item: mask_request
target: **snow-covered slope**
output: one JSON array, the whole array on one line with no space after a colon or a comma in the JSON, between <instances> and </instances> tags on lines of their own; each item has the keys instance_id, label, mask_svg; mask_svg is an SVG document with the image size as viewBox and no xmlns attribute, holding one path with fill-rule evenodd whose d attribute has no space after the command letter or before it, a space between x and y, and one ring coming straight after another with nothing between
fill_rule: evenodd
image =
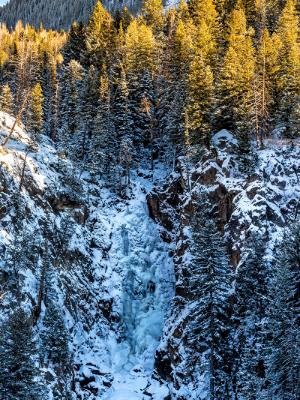
<instances>
[{"instance_id":1,"label":"snow-covered slope","mask_svg":"<svg viewBox=\"0 0 300 400\"><path fill-rule=\"evenodd\" d=\"M168 389L151 379L155 355L173 294L173 267L168 245L162 241L157 226L147 213L146 194L152 185L144 178L135 178L133 185L133 194L130 199L122 202L99 183L92 183L89 176L78 179L79 174L70 162L59 158L50 141L45 137L41 137L38 148L28 149L30 140L22 127L18 127L7 146L0 148L1 169L0 174L1 191L0 234L0 246L2 253L0 267L1 297L0 314L2 320L17 301L17 292L14 287L14 277L8 261L18 238L22 241L24 262L17 272L17 279L21 291L22 305L35 316L35 335L39 344L46 306L43 297L38 311L39 303L42 261L46 245L51 253L57 303L63 314L69 337L69 346L72 357L73 370L67 382L51 364L43 365L44 378L49 388L60 390L62 385L68 388L74 399L143 399L152 393L154 399L160 400L168 395ZM0 138L2 142L14 120L4 113L0 113ZM27 245L29 254L35 245L35 256L33 261L26 253ZM69 398L61 390L61 398Z\"/></svg>"}]
</instances>

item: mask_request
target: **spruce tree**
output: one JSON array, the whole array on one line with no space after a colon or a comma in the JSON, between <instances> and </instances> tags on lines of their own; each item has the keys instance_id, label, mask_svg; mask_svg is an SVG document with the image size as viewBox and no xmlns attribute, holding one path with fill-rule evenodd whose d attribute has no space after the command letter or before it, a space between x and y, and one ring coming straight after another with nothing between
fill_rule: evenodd
<instances>
[{"instance_id":1,"label":"spruce tree","mask_svg":"<svg viewBox=\"0 0 300 400\"><path fill-rule=\"evenodd\" d=\"M132 132L134 128L132 119L130 114L129 105L129 95L128 82L125 71L124 67L121 63L115 67L114 78L115 89L114 94L113 108L112 112L113 112L114 125L120 139L125 137L132 138Z\"/></svg>"},{"instance_id":2,"label":"spruce tree","mask_svg":"<svg viewBox=\"0 0 300 400\"><path fill-rule=\"evenodd\" d=\"M45 55L44 64L43 82L44 106L44 121L45 119L44 130L45 134L49 136L53 141L57 140L58 119L59 97L59 85L57 73L57 63L55 59L52 55Z\"/></svg>"},{"instance_id":3,"label":"spruce tree","mask_svg":"<svg viewBox=\"0 0 300 400\"><path fill-rule=\"evenodd\" d=\"M200 22L204 21L212 35L215 40L219 37L220 33L220 23L219 16L215 4L213 0L189 0L189 7L190 13L194 21L196 26L198 26Z\"/></svg>"},{"instance_id":4,"label":"spruce tree","mask_svg":"<svg viewBox=\"0 0 300 400\"><path fill-rule=\"evenodd\" d=\"M145 0L143 1L142 10L142 14L144 18L146 23L156 31L156 32L162 28L164 19L163 16L164 11L164 7L162 1L163 0Z\"/></svg>"},{"instance_id":5,"label":"spruce tree","mask_svg":"<svg viewBox=\"0 0 300 400\"><path fill-rule=\"evenodd\" d=\"M220 78L218 84L218 107L216 110L216 127L231 129L239 140L239 156L241 163L241 169L244 171L250 171L253 165L253 158L251 152L251 140L254 130L253 115L254 117L253 100L253 85L255 66L254 49L251 36L247 29L245 13L241 8L236 8L232 13L229 27L228 46L224 60Z\"/></svg>"},{"instance_id":6,"label":"spruce tree","mask_svg":"<svg viewBox=\"0 0 300 400\"><path fill-rule=\"evenodd\" d=\"M274 107L276 103L276 83L274 75L277 69L278 55L278 46L276 46L276 38L271 37L268 30L265 28L261 31L261 35L258 41L258 44L256 56L256 60L255 75L253 87L253 97L255 112L255 120L254 118L257 144L261 147L263 147L263 140L269 133L274 123Z\"/></svg>"},{"instance_id":7,"label":"spruce tree","mask_svg":"<svg viewBox=\"0 0 300 400\"><path fill-rule=\"evenodd\" d=\"M271 389L271 396L285 400L292 399L290 400L298 399L300 395L299 373L300 369L300 362L299 349L300 345L299 324L300 280L300 229L298 224L286 232L276 254L271 283L271 298L272 302L269 311L268 325L269 343L269 355L268 359L269 373L269 378L272 384Z\"/></svg>"},{"instance_id":8,"label":"spruce tree","mask_svg":"<svg viewBox=\"0 0 300 400\"><path fill-rule=\"evenodd\" d=\"M85 27L82 22L80 23L74 22L71 26L68 36L68 39L63 51L64 59L64 63L67 64L72 60L79 62L81 62L82 57L84 56L85 48L85 39L86 41L85 32Z\"/></svg>"},{"instance_id":9,"label":"spruce tree","mask_svg":"<svg viewBox=\"0 0 300 400\"><path fill-rule=\"evenodd\" d=\"M156 97L154 86L154 75L156 66L155 57L155 39L150 28L143 23L138 23L135 19L129 26L126 33L126 60L125 67L128 78L129 102L129 108L134 127L133 144L137 146L143 146L152 141L153 133L153 121L155 117L155 105Z\"/></svg>"},{"instance_id":10,"label":"spruce tree","mask_svg":"<svg viewBox=\"0 0 300 400\"><path fill-rule=\"evenodd\" d=\"M107 64L109 61L113 52L114 36L114 31L113 20L109 12L105 9L100 1L98 1L92 14L86 29L85 40L85 44L86 50L84 60L87 65L92 65L100 70L105 63Z\"/></svg>"},{"instance_id":11,"label":"spruce tree","mask_svg":"<svg viewBox=\"0 0 300 400\"><path fill-rule=\"evenodd\" d=\"M11 115L13 114L13 96L9 85L7 84L3 85L0 92L0 110L7 113Z\"/></svg>"},{"instance_id":12,"label":"spruce tree","mask_svg":"<svg viewBox=\"0 0 300 400\"><path fill-rule=\"evenodd\" d=\"M95 121L99 96L99 79L97 71L94 66L90 66L82 81L80 97L78 102L77 111L80 118L74 137L72 148L73 157L83 166L87 160L90 140L92 136L95 125Z\"/></svg>"},{"instance_id":13,"label":"spruce tree","mask_svg":"<svg viewBox=\"0 0 300 400\"><path fill-rule=\"evenodd\" d=\"M43 350L44 355L48 361L50 361L55 365L60 367L67 368L70 360L68 345L68 335L65 326L62 314L58 307L54 304L52 300L48 300L45 315L43 321L43 329L41 335Z\"/></svg>"},{"instance_id":14,"label":"spruce tree","mask_svg":"<svg viewBox=\"0 0 300 400\"><path fill-rule=\"evenodd\" d=\"M43 109L44 97L41 84L37 83L32 90L31 93L27 118L27 126L30 133L36 138L38 134L42 131L44 123L44 114Z\"/></svg>"},{"instance_id":15,"label":"spruce tree","mask_svg":"<svg viewBox=\"0 0 300 400\"><path fill-rule=\"evenodd\" d=\"M159 101L159 123L161 132L161 136L166 135L171 145L170 152L175 151L175 154L180 154L184 149L185 115L187 106L188 88L188 77L190 70L190 65L193 58L193 38L194 26L188 19L185 23L181 19L173 32L168 65L169 72L166 83L162 85L163 91Z\"/></svg>"},{"instance_id":16,"label":"spruce tree","mask_svg":"<svg viewBox=\"0 0 300 400\"><path fill-rule=\"evenodd\" d=\"M228 345L227 341L229 330L228 308L231 289L231 272L224 244L213 220L207 213L202 210L198 209L193 217L192 230L190 272L190 293L191 297L190 312L190 324L188 328L188 345L190 349L188 364L194 375L201 374L207 384L207 397L213 399L225 398L229 377L226 370L228 360Z\"/></svg>"},{"instance_id":17,"label":"spruce tree","mask_svg":"<svg viewBox=\"0 0 300 400\"><path fill-rule=\"evenodd\" d=\"M280 100L279 109L279 115L280 121L287 129L287 136L293 138L299 135L299 125L294 123L295 116L298 112L300 101L300 50L299 37L300 33L299 28L299 20L296 9L296 4L294 0L287 0L286 4L283 10L278 23L277 33L281 43L279 58L278 80L279 96ZM290 115L293 116L290 122Z\"/></svg>"},{"instance_id":18,"label":"spruce tree","mask_svg":"<svg viewBox=\"0 0 300 400\"><path fill-rule=\"evenodd\" d=\"M41 378L40 373L35 366L36 348L33 339L32 329L30 320L22 308L17 308L11 315L6 323L1 327L0 336L0 394L2 399L11 400L39 400L46 399L44 387L41 382Z\"/></svg>"},{"instance_id":19,"label":"spruce tree","mask_svg":"<svg viewBox=\"0 0 300 400\"><path fill-rule=\"evenodd\" d=\"M214 101L213 94L213 75L210 67L204 63L201 51L199 55L197 53L191 65L188 80L188 103L189 129L191 130L192 144L198 144L202 143L208 148L210 145L210 138L212 126L211 121Z\"/></svg>"},{"instance_id":20,"label":"spruce tree","mask_svg":"<svg viewBox=\"0 0 300 400\"><path fill-rule=\"evenodd\" d=\"M267 310L270 304L269 295L268 267L265 258L265 251L263 238L256 238L252 237L248 242L246 250L246 255L239 265L236 273L235 292L234 319L236 324L234 344L237 358L236 361L235 377L236 387L235 392L239 398L254 400L258 398L263 398L263 390L266 380L266 347L267 349L265 330Z\"/></svg>"},{"instance_id":21,"label":"spruce tree","mask_svg":"<svg viewBox=\"0 0 300 400\"><path fill-rule=\"evenodd\" d=\"M100 77L99 94L99 101L97 109L97 113L95 119L95 126L91 142L92 144L91 155L89 159L89 165L94 174L98 175L102 178L106 179L109 183L113 182L115 178L115 171L120 143L117 139L117 135L114 124L112 111L111 90L108 74L105 66L104 66Z\"/></svg>"},{"instance_id":22,"label":"spruce tree","mask_svg":"<svg viewBox=\"0 0 300 400\"><path fill-rule=\"evenodd\" d=\"M79 124L80 117L77 112L79 107L80 101L79 103L83 74L83 67L76 61L72 60L68 65L64 67L60 81L59 100L60 107L59 110L59 127L58 134L59 148L62 153L72 155L72 150L70 145L72 142L74 134Z\"/></svg>"}]
</instances>

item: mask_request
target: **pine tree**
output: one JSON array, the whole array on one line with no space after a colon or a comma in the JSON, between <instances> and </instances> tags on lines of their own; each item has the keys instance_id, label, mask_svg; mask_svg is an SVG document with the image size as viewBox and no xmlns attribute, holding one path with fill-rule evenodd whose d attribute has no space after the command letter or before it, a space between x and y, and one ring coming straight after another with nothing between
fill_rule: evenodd
<instances>
[{"instance_id":1,"label":"pine tree","mask_svg":"<svg viewBox=\"0 0 300 400\"><path fill-rule=\"evenodd\" d=\"M127 7L125 7L120 10L120 9L117 10L114 16L114 25L117 31L119 31L121 27L126 30L132 21L133 17L131 13L129 11Z\"/></svg>"},{"instance_id":2,"label":"pine tree","mask_svg":"<svg viewBox=\"0 0 300 400\"><path fill-rule=\"evenodd\" d=\"M74 22L71 26L68 36L68 39L63 51L64 59L64 63L67 64L72 60L79 62L81 62L82 57L84 56L85 48L85 43L86 39L85 34L85 28L82 22L80 23Z\"/></svg>"},{"instance_id":3,"label":"pine tree","mask_svg":"<svg viewBox=\"0 0 300 400\"><path fill-rule=\"evenodd\" d=\"M195 34L194 55L190 68L188 78L188 104L187 108L190 134L192 139L192 143L197 144L201 143L209 147L210 143L210 136L212 127L211 123L212 119L214 100L214 79L212 69L217 65L216 54L216 42L212 33L203 16L198 22Z\"/></svg>"},{"instance_id":4,"label":"pine tree","mask_svg":"<svg viewBox=\"0 0 300 400\"><path fill-rule=\"evenodd\" d=\"M201 143L208 147L210 146L211 122L214 100L213 95L213 75L209 66L205 65L201 51L200 54L196 54L191 66L188 81L188 104L189 128L191 132L192 142L194 144L199 144Z\"/></svg>"},{"instance_id":5,"label":"pine tree","mask_svg":"<svg viewBox=\"0 0 300 400\"><path fill-rule=\"evenodd\" d=\"M244 399L254 400L258 398L263 398L262 390L266 381L266 346L265 329L267 310L269 305L268 278L268 268L265 259L265 252L263 238L250 238L248 245L247 254L238 267L236 275L234 317L236 325L235 342L235 349L237 358L236 379L236 395Z\"/></svg>"},{"instance_id":6,"label":"pine tree","mask_svg":"<svg viewBox=\"0 0 300 400\"><path fill-rule=\"evenodd\" d=\"M125 69L127 73L128 80L129 100L129 108L134 127L133 142L134 146L142 146L152 142L153 134L153 122L155 118L155 105L154 74L156 66L155 59L155 39L150 28L143 23L138 23L135 19L127 29L126 36L126 60Z\"/></svg>"},{"instance_id":7,"label":"pine tree","mask_svg":"<svg viewBox=\"0 0 300 400\"><path fill-rule=\"evenodd\" d=\"M65 326L63 318L61 312L55 304L50 300L47 304L45 315L43 321L43 330L41 334L43 352L47 360L50 360L53 364L64 368L68 367L68 364L70 360L68 345L68 335Z\"/></svg>"},{"instance_id":8,"label":"pine tree","mask_svg":"<svg viewBox=\"0 0 300 400\"><path fill-rule=\"evenodd\" d=\"M125 70L121 62L115 69L114 75L115 87L113 106L113 113L114 125L120 139L125 137L129 138L132 136L133 126L133 122L130 114L129 105L129 95L128 84L126 75Z\"/></svg>"},{"instance_id":9,"label":"pine tree","mask_svg":"<svg viewBox=\"0 0 300 400\"><path fill-rule=\"evenodd\" d=\"M213 220L201 210L197 210L194 216L192 227L190 274L190 293L192 300L190 307L190 324L188 328L188 345L190 349L189 367L194 369L193 375L201 374L207 383L208 398L215 399L224 398L229 379L226 372L227 357L228 317L228 304L231 288L231 277L230 268L223 242Z\"/></svg>"},{"instance_id":10,"label":"pine tree","mask_svg":"<svg viewBox=\"0 0 300 400\"><path fill-rule=\"evenodd\" d=\"M190 69L190 65L193 58L193 38L194 26L188 19L186 23L179 19L177 27L174 30L171 40L168 63L169 71L169 75L167 75L165 84L161 85L163 91L159 100L159 124L162 138L165 134L171 146L170 152L175 151L175 154L180 154L184 148L185 116L187 104L188 90L188 76Z\"/></svg>"},{"instance_id":11,"label":"pine tree","mask_svg":"<svg viewBox=\"0 0 300 400\"><path fill-rule=\"evenodd\" d=\"M99 94L99 100L95 122L95 128L93 132L91 155L89 162L90 167L93 172L101 177L106 179L109 184L115 180L115 171L120 143L117 139L117 133L115 129L112 112L111 92L109 78L106 68L104 66L100 77Z\"/></svg>"},{"instance_id":12,"label":"pine tree","mask_svg":"<svg viewBox=\"0 0 300 400\"><path fill-rule=\"evenodd\" d=\"M7 113L11 115L13 114L13 96L9 85L7 84L1 88L0 97L0 110Z\"/></svg>"},{"instance_id":13,"label":"pine tree","mask_svg":"<svg viewBox=\"0 0 300 400\"><path fill-rule=\"evenodd\" d=\"M94 66L91 66L86 73L81 85L81 91L77 111L80 116L80 120L77 127L72 145L72 149L73 157L83 166L87 160L88 155L89 143L92 136L95 125L95 121L99 96L99 79L98 74Z\"/></svg>"},{"instance_id":14,"label":"pine tree","mask_svg":"<svg viewBox=\"0 0 300 400\"><path fill-rule=\"evenodd\" d=\"M119 171L119 194L124 197L125 197L128 191L130 183L130 173L133 163L134 153L134 149L132 141L129 137L123 137L120 145L119 158L119 163L118 167Z\"/></svg>"},{"instance_id":15,"label":"pine tree","mask_svg":"<svg viewBox=\"0 0 300 400\"><path fill-rule=\"evenodd\" d=\"M271 124L274 123L274 116L273 112L276 95L276 85L274 77L277 68L278 56L278 47L275 42L276 38L272 38L266 28L261 31L261 35L258 42L258 47L256 57L255 79L253 85L253 91L255 114L256 135L256 139L259 146L263 148L263 140L268 134L271 128Z\"/></svg>"},{"instance_id":16,"label":"pine tree","mask_svg":"<svg viewBox=\"0 0 300 400\"><path fill-rule=\"evenodd\" d=\"M58 119L59 95L59 85L57 73L57 63L53 56L49 55L45 55L44 64L45 62L43 77L43 92L45 97L44 100L44 118L45 122L44 127L45 134L49 136L53 140L57 140Z\"/></svg>"},{"instance_id":17,"label":"pine tree","mask_svg":"<svg viewBox=\"0 0 300 400\"><path fill-rule=\"evenodd\" d=\"M251 139L254 128L253 118L254 114L253 103L253 83L255 67L254 49L250 33L247 31L245 14L242 9L238 8L233 11L231 18L229 27L228 46L225 57L218 86L218 107L216 111L216 126L233 130L239 141L239 155L241 162L241 169L245 171L249 171L253 164L251 152Z\"/></svg>"},{"instance_id":18,"label":"pine tree","mask_svg":"<svg viewBox=\"0 0 300 400\"><path fill-rule=\"evenodd\" d=\"M138 73L147 70L147 69L154 70L155 66L154 60L155 52L155 39L152 32L150 28L143 23L133 20L129 26L126 33L126 71L134 71L134 73Z\"/></svg>"},{"instance_id":19,"label":"pine tree","mask_svg":"<svg viewBox=\"0 0 300 400\"><path fill-rule=\"evenodd\" d=\"M59 113L59 123L58 138L60 151L68 155L72 155L71 144L74 134L79 124L79 117L77 112L79 105L79 101L83 75L83 67L76 61L72 60L68 65L64 67L62 76L60 80L59 101L60 106Z\"/></svg>"},{"instance_id":20,"label":"pine tree","mask_svg":"<svg viewBox=\"0 0 300 400\"><path fill-rule=\"evenodd\" d=\"M41 84L37 83L32 90L31 93L27 118L27 126L30 133L32 133L33 137L36 138L38 134L42 131L44 123L44 116L43 107L44 97Z\"/></svg>"},{"instance_id":21,"label":"pine tree","mask_svg":"<svg viewBox=\"0 0 300 400\"><path fill-rule=\"evenodd\" d=\"M105 63L107 64L113 52L114 36L114 31L113 20L109 12L105 9L100 1L98 1L93 12L86 29L85 41L86 51L85 57L85 61L87 65L92 65L100 70Z\"/></svg>"},{"instance_id":22,"label":"pine tree","mask_svg":"<svg viewBox=\"0 0 300 400\"><path fill-rule=\"evenodd\" d=\"M5 324L1 327L0 336L0 395L2 399L13 400L18 400L22 399L27 400L39 400L46 399L44 387L41 382L37 382L37 378L40 378L40 372L35 368L34 357L36 357L36 348L33 341L32 330L30 320L22 308L18 308L13 313Z\"/></svg>"},{"instance_id":23,"label":"pine tree","mask_svg":"<svg viewBox=\"0 0 300 400\"><path fill-rule=\"evenodd\" d=\"M215 40L219 37L220 33L220 25L219 16L217 11L213 0L189 0L189 7L190 13L194 20L197 27L201 22L205 22L205 23L209 30Z\"/></svg>"},{"instance_id":24,"label":"pine tree","mask_svg":"<svg viewBox=\"0 0 300 400\"><path fill-rule=\"evenodd\" d=\"M269 308L269 322L268 331L270 339L269 344L269 378L272 384L271 389L271 396L285 400L291 399L292 400L299 398L300 392L299 376L300 366L299 345L300 347L299 324L300 282L300 229L298 224L286 232L277 252L272 277L271 291L272 307Z\"/></svg>"},{"instance_id":25,"label":"pine tree","mask_svg":"<svg viewBox=\"0 0 300 400\"><path fill-rule=\"evenodd\" d=\"M163 13L164 15L164 9L163 5L162 0L145 0L143 1L142 10L142 14L148 26L152 27L156 32L162 29L164 18Z\"/></svg>"},{"instance_id":26,"label":"pine tree","mask_svg":"<svg viewBox=\"0 0 300 400\"><path fill-rule=\"evenodd\" d=\"M279 96L280 100L279 109L279 115L280 121L287 127L287 135L292 138L299 135L299 125L294 123L294 116L290 122L289 117L298 113L300 101L300 49L299 38L300 34L299 27L299 21L296 10L296 4L294 0L287 0L287 1L279 20L277 31L278 36L281 42L278 76Z\"/></svg>"}]
</instances>

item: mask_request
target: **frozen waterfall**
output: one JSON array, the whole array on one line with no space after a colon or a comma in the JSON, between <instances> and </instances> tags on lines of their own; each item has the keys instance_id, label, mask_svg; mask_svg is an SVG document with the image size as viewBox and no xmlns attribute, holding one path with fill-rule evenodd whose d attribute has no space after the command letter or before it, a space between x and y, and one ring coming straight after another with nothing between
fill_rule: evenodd
<instances>
[{"instance_id":1,"label":"frozen waterfall","mask_svg":"<svg viewBox=\"0 0 300 400\"><path fill-rule=\"evenodd\" d=\"M144 194L141 190L122 212L115 216L111 252L115 263L115 267L122 276L121 289L117 299L122 317L124 329L122 340L111 348L111 366L115 379L111 389L104 399L115 400L125 400L145 399L141 392L148 384L154 365L155 352L158 346L174 289L174 283L172 259L169 255L169 248L160 237L158 227L149 216Z\"/></svg>"}]
</instances>

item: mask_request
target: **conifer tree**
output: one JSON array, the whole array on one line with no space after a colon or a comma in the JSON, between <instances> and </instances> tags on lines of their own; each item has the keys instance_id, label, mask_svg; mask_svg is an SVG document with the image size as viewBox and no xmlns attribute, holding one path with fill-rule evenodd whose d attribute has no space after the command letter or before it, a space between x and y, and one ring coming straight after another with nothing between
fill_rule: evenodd
<instances>
[{"instance_id":1,"label":"conifer tree","mask_svg":"<svg viewBox=\"0 0 300 400\"><path fill-rule=\"evenodd\" d=\"M113 107L113 114L114 124L115 128L118 133L118 137L121 139L125 137L130 138L132 135L133 128L133 124L129 108L129 95L128 84L126 74L123 65L119 64L116 68L114 75L115 77L115 89Z\"/></svg>"},{"instance_id":2,"label":"conifer tree","mask_svg":"<svg viewBox=\"0 0 300 400\"><path fill-rule=\"evenodd\" d=\"M164 9L163 5L162 0L145 0L143 1L142 10L142 14L145 20L145 22L157 32L158 30L162 28L163 24L164 16L163 18Z\"/></svg>"},{"instance_id":3,"label":"conifer tree","mask_svg":"<svg viewBox=\"0 0 300 400\"><path fill-rule=\"evenodd\" d=\"M300 50L299 37L300 33L299 28L299 19L296 10L296 4L294 0L287 0L286 4L283 10L278 23L277 33L281 43L279 62L278 78L279 94L280 101L279 108L279 117L281 121L287 128L287 135L290 137L294 137L299 135L299 125L294 123L295 117L298 113L300 101ZM288 119L292 114L292 120Z\"/></svg>"},{"instance_id":4,"label":"conifer tree","mask_svg":"<svg viewBox=\"0 0 300 400\"><path fill-rule=\"evenodd\" d=\"M271 298L272 302L269 311L268 325L269 343L269 378L272 384L270 395L284 400L291 399L297 399L300 394L299 374L300 366L299 345L300 347L299 324L300 282L300 229L298 224L286 232L277 252L272 276L271 293Z\"/></svg>"},{"instance_id":5,"label":"conifer tree","mask_svg":"<svg viewBox=\"0 0 300 400\"><path fill-rule=\"evenodd\" d=\"M253 87L253 97L255 110L256 139L259 146L263 148L263 139L268 135L272 122L274 123L273 109L275 101L274 100L276 92L276 86L274 76L277 67L278 55L278 48L275 42L276 38L272 38L265 27L261 32L261 37L259 38L256 59L255 75Z\"/></svg>"},{"instance_id":6,"label":"conifer tree","mask_svg":"<svg viewBox=\"0 0 300 400\"><path fill-rule=\"evenodd\" d=\"M0 110L9 114L13 114L13 96L9 85L7 84L6 84L1 88L0 97Z\"/></svg>"},{"instance_id":7,"label":"conifer tree","mask_svg":"<svg viewBox=\"0 0 300 400\"><path fill-rule=\"evenodd\" d=\"M45 60L43 88L43 92L45 97L44 102L44 117L45 123L44 128L45 134L49 136L53 140L57 140L58 119L59 97L59 85L57 73L57 63L53 56L45 56Z\"/></svg>"},{"instance_id":8,"label":"conifer tree","mask_svg":"<svg viewBox=\"0 0 300 400\"><path fill-rule=\"evenodd\" d=\"M129 11L127 7L125 7L120 10L120 9L117 10L114 16L114 26L118 32L121 27L126 30L132 21L133 17Z\"/></svg>"},{"instance_id":9,"label":"conifer tree","mask_svg":"<svg viewBox=\"0 0 300 400\"><path fill-rule=\"evenodd\" d=\"M238 8L233 11L231 18L229 27L228 46L224 60L220 78L218 85L218 108L216 112L217 126L233 130L239 141L239 152L242 170L248 171L253 163L251 156L251 137L254 130L253 115L254 117L253 102L253 83L255 67L254 49L250 32L247 31L246 18L243 10Z\"/></svg>"},{"instance_id":10,"label":"conifer tree","mask_svg":"<svg viewBox=\"0 0 300 400\"><path fill-rule=\"evenodd\" d=\"M60 90L59 101L60 107L59 114L59 130L58 135L60 151L66 154L72 155L72 152L69 146L72 141L75 132L79 124L79 118L77 111L79 107L80 92L82 83L83 73L83 68L77 61L71 60L69 64L64 67L61 79L60 80Z\"/></svg>"},{"instance_id":11,"label":"conifer tree","mask_svg":"<svg viewBox=\"0 0 300 400\"><path fill-rule=\"evenodd\" d=\"M228 350L227 346L228 328L228 304L231 288L231 276L229 264L223 242L213 220L202 210L197 210L194 216L192 226L191 259L190 267L191 271L190 282L190 292L192 299L190 325L188 329L188 344L190 348L189 367L195 370L192 372L196 375L200 373L205 379L208 390L207 397L213 399L226 397L226 388L229 378L226 372Z\"/></svg>"},{"instance_id":12,"label":"conifer tree","mask_svg":"<svg viewBox=\"0 0 300 400\"><path fill-rule=\"evenodd\" d=\"M104 66L100 77L99 94L99 101L97 109L97 114L95 120L95 128L93 132L91 155L89 162L90 167L93 172L106 180L109 184L115 179L115 171L120 143L117 139L114 124L112 112L111 90L110 87L109 77L105 66Z\"/></svg>"},{"instance_id":13,"label":"conifer tree","mask_svg":"<svg viewBox=\"0 0 300 400\"><path fill-rule=\"evenodd\" d=\"M54 301L48 300L45 315L43 322L43 330L41 334L42 343L43 347L43 352L47 360L50 360L53 364L64 368L68 367L68 364L70 360L68 345L68 337L63 318L61 312L53 302Z\"/></svg>"},{"instance_id":14,"label":"conifer tree","mask_svg":"<svg viewBox=\"0 0 300 400\"><path fill-rule=\"evenodd\" d=\"M204 21L207 27L216 41L220 34L220 25L219 16L217 11L213 0L190 0L189 5L190 13L193 18L195 22L196 26L202 21Z\"/></svg>"},{"instance_id":15,"label":"conifer tree","mask_svg":"<svg viewBox=\"0 0 300 400\"><path fill-rule=\"evenodd\" d=\"M73 157L83 165L88 155L89 142L92 136L94 128L99 96L99 79L98 74L94 66L90 66L84 77L82 82L79 103L77 109L80 119L76 130L72 147L73 147Z\"/></svg>"},{"instance_id":16,"label":"conifer tree","mask_svg":"<svg viewBox=\"0 0 300 400\"><path fill-rule=\"evenodd\" d=\"M208 147L210 146L210 138L212 126L211 121L214 101L213 94L213 75L210 67L204 63L201 51L196 54L192 63L191 64L188 80L188 104L189 128L191 130L192 142L194 144L199 144L201 143Z\"/></svg>"},{"instance_id":17,"label":"conifer tree","mask_svg":"<svg viewBox=\"0 0 300 400\"><path fill-rule=\"evenodd\" d=\"M42 131L44 123L44 114L43 109L44 97L41 84L37 83L32 90L30 98L29 105L27 120L27 125L30 132L36 137Z\"/></svg>"},{"instance_id":18,"label":"conifer tree","mask_svg":"<svg viewBox=\"0 0 300 400\"><path fill-rule=\"evenodd\" d=\"M133 122L134 130L133 141L134 145L138 145L150 143L153 135L152 123L154 118L155 108L154 74L156 66L155 59L155 39L150 28L143 23L138 23L135 19L129 26L126 33L126 68L128 79L129 101L129 108Z\"/></svg>"},{"instance_id":19,"label":"conifer tree","mask_svg":"<svg viewBox=\"0 0 300 400\"><path fill-rule=\"evenodd\" d=\"M107 10L105 9L100 1L98 1L93 12L86 29L85 42L86 50L85 61L87 65L92 65L100 70L101 70L102 66L110 60L111 54L113 51L114 35L113 37L114 30L113 21L111 16Z\"/></svg>"},{"instance_id":20,"label":"conifer tree","mask_svg":"<svg viewBox=\"0 0 300 400\"><path fill-rule=\"evenodd\" d=\"M133 20L129 26L126 33L126 68L128 72L133 71L136 73L142 72L148 69L154 70L155 65L154 61L155 51L155 39L153 34L150 28L143 23L136 20Z\"/></svg>"},{"instance_id":21,"label":"conifer tree","mask_svg":"<svg viewBox=\"0 0 300 400\"><path fill-rule=\"evenodd\" d=\"M186 1L184 0L181 0L178 2L177 11L178 24L180 21L184 23L189 19L190 19L189 7Z\"/></svg>"},{"instance_id":22,"label":"conifer tree","mask_svg":"<svg viewBox=\"0 0 300 400\"><path fill-rule=\"evenodd\" d=\"M46 399L44 387L41 382L40 373L35 366L34 358L36 357L36 348L33 340L32 329L30 320L22 308L17 308L11 315L6 323L1 327L0 334L0 394L1 398L9 400L17 400L21 399L28 400L39 400Z\"/></svg>"},{"instance_id":23,"label":"conifer tree","mask_svg":"<svg viewBox=\"0 0 300 400\"><path fill-rule=\"evenodd\" d=\"M235 348L237 356L236 381L236 393L238 397L253 400L263 397L262 393L264 385L266 381L266 347L265 328L267 311L269 304L269 295L268 268L265 259L265 252L263 238L253 238L249 239L247 254L238 266L235 287L235 296L236 300L234 308L234 318L237 325L235 336Z\"/></svg>"},{"instance_id":24,"label":"conifer tree","mask_svg":"<svg viewBox=\"0 0 300 400\"><path fill-rule=\"evenodd\" d=\"M168 82L163 86L164 91L160 98L159 119L160 128L162 135L166 134L176 154L181 153L184 147L185 115L187 105L188 87L188 76L190 69L190 64L193 58L193 42L192 38L194 30L194 26L188 21L185 23L180 19L172 37L172 45L170 50L169 71Z\"/></svg>"},{"instance_id":25,"label":"conifer tree","mask_svg":"<svg viewBox=\"0 0 300 400\"><path fill-rule=\"evenodd\" d=\"M71 26L67 42L64 48L63 55L64 53L64 61L67 65L72 59L80 63L83 56L84 56L85 48L85 28L82 22L80 23L74 22Z\"/></svg>"}]
</instances>

